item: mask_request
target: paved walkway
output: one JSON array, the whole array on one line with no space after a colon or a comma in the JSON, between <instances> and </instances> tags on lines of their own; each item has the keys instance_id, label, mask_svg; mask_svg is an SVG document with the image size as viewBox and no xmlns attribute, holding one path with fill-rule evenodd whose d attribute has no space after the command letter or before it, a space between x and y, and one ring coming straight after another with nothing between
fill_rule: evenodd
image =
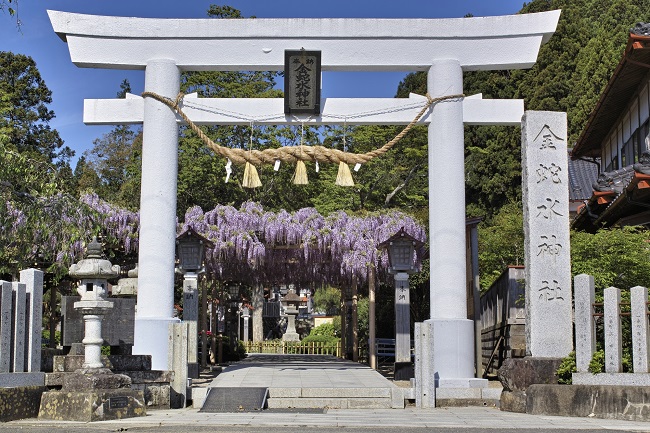
<instances>
[{"instance_id":1,"label":"paved walkway","mask_svg":"<svg viewBox=\"0 0 650 433\"><path fill-rule=\"evenodd\" d=\"M423 410L414 408L400 409L367 410L353 409L329 410L325 413L311 413L307 414L271 412L228 414L199 413L197 409L167 410L149 411L146 417L92 423L96 428L104 427L113 431L123 431L154 426L176 426L189 429L193 426L204 426L297 427L350 427L383 428L398 427L403 429L412 427L485 429L499 431L516 428L528 431L540 429L593 430L606 429L610 430L646 432L650 432L650 423L589 418L542 416L502 412L497 409L474 407L468 408L444 408ZM85 423L58 421L41 421L30 419L5 423L0 423L0 430L17 431L30 425L59 427L77 425L89 425Z\"/></svg>"},{"instance_id":2,"label":"paved walkway","mask_svg":"<svg viewBox=\"0 0 650 433\"><path fill-rule=\"evenodd\" d=\"M249 354L247 358L235 364L229 366L210 383L208 387L252 387L285 388L388 388L395 386L388 380L379 373L365 365L341 359L334 356L324 355L285 355L263 354Z\"/></svg>"}]
</instances>

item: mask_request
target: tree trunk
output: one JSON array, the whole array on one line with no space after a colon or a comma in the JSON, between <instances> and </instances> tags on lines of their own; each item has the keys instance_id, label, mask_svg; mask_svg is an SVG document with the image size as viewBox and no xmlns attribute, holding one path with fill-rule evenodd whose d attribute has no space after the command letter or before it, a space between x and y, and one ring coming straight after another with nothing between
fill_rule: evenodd
<instances>
[{"instance_id":1,"label":"tree trunk","mask_svg":"<svg viewBox=\"0 0 650 433\"><path fill-rule=\"evenodd\" d=\"M419 166L418 164L411 169L409 173L403 181L390 193L386 196L384 205L385 204L387 206L395 195L405 187L408 183L414 176Z\"/></svg>"},{"instance_id":2,"label":"tree trunk","mask_svg":"<svg viewBox=\"0 0 650 433\"><path fill-rule=\"evenodd\" d=\"M47 282L50 287L50 297L49 304L50 314L49 327L50 335L49 348L57 348L57 343L55 337L57 326L58 320L56 312L57 304L57 285L53 283L52 279L50 277Z\"/></svg>"},{"instance_id":3,"label":"tree trunk","mask_svg":"<svg viewBox=\"0 0 650 433\"><path fill-rule=\"evenodd\" d=\"M215 364L217 361L221 363L223 359L216 359L215 356L217 352L216 343L216 337L218 326L217 322L218 318L217 309L220 305L218 298L218 290L217 286L221 283L214 282L212 289L212 297L211 320L211 351L210 360L211 364Z\"/></svg>"},{"instance_id":4,"label":"tree trunk","mask_svg":"<svg viewBox=\"0 0 650 433\"><path fill-rule=\"evenodd\" d=\"M206 369L207 363L208 344L207 339L208 324L207 315L207 306L208 302L207 297L207 282L204 278L201 285L201 313L200 317L201 323L201 348L202 346L201 355L201 367Z\"/></svg>"},{"instance_id":5,"label":"tree trunk","mask_svg":"<svg viewBox=\"0 0 650 433\"><path fill-rule=\"evenodd\" d=\"M352 331L352 360L358 363L359 355L358 327L358 321L357 306L358 296L357 277L353 275L352 284L352 325L351 323Z\"/></svg>"},{"instance_id":6,"label":"tree trunk","mask_svg":"<svg viewBox=\"0 0 650 433\"><path fill-rule=\"evenodd\" d=\"M253 321L253 333L252 331L253 342L262 342L264 338L263 331L263 317L264 295L264 290L262 284L255 284L252 289L252 293Z\"/></svg>"},{"instance_id":7,"label":"tree trunk","mask_svg":"<svg viewBox=\"0 0 650 433\"><path fill-rule=\"evenodd\" d=\"M376 361L375 345L376 341L375 308L375 269L373 264L369 269L369 310L368 314L369 328L369 335L368 352L370 367L376 370L377 366Z\"/></svg>"},{"instance_id":8,"label":"tree trunk","mask_svg":"<svg viewBox=\"0 0 650 433\"><path fill-rule=\"evenodd\" d=\"M341 354L343 358L347 358L347 332L346 325L347 313L346 290L341 288L341 307L340 311L341 323Z\"/></svg>"}]
</instances>

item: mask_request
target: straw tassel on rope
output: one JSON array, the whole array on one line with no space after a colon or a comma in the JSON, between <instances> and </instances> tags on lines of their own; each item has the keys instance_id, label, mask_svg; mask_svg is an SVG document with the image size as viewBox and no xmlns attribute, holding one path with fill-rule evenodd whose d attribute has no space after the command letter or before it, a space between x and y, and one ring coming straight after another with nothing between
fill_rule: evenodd
<instances>
[{"instance_id":1,"label":"straw tassel on rope","mask_svg":"<svg viewBox=\"0 0 650 433\"><path fill-rule=\"evenodd\" d=\"M294 174L293 180L293 184L298 185L304 185L308 184L308 178L305 164L302 159L303 155L304 133L304 122L301 126L301 131L300 154L300 159L298 159L296 166L296 170Z\"/></svg>"},{"instance_id":2,"label":"straw tassel on rope","mask_svg":"<svg viewBox=\"0 0 650 433\"><path fill-rule=\"evenodd\" d=\"M354 186L354 181L352 177L350 169L347 163L340 161L339 166L338 172L335 184L341 186ZM346 129L347 131L347 118L343 128L343 146L344 152L347 152Z\"/></svg>"},{"instance_id":3,"label":"straw tassel on rope","mask_svg":"<svg viewBox=\"0 0 650 433\"><path fill-rule=\"evenodd\" d=\"M335 184L341 186L354 186L354 183L349 166L345 163L342 160L339 164L339 168Z\"/></svg>"},{"instance_id":4,"label":"straw tassel on rope","mask_svg":"<svg viewBox=\"0 0 650 433\"><path fill-rule=\"evenodd\" d=\"M262 186L256 167L248 161L246 161L244 170L244 174L242 183L242 187L247 188L257 188ZM251 122L250 129L249 152L251 151L253 142L253 137L254 127L253 122Z\"/></svg>"},{"instance_id":5,"label":"straw tassel on rope","mask_svg":"<svg viewBox=\"0 0 650 433\"><path fill-rule=\"evenodd\" d=\"M308 184L308 178L305 163L301 160L297 161L296 169L293 180L293 184L298 185L304 185Z\"/></svg>"},{"instance_id":6,"label":"straw tassel on rope","mask_svg":"<svg viewBox=\"0 0 650 433\"><path fill-rule=\"evenodd\" d=\"M246 161L245 165L243 178L242 183L242 187L247 188L256 188L262 186L256 167L250 163Z\"/></svg>"}]
</instances>

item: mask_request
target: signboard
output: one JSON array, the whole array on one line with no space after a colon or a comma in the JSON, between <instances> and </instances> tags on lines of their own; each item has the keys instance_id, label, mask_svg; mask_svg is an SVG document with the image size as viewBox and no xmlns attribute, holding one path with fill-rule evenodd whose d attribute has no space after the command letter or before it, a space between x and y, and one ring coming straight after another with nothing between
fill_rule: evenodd
<instances>
[{"instance_id":1,"label":"signboard","mask_svg":"<svg viewBox=\"0 0 650 433\"><path fill-rule=\"evenodd\" d=\"M284 67L285 79L285 94L284 98L285 106L284 114L320 114L321 67L321 51L307 51L302 49L300 50L285 50L285 63Z\"/></svg>"},{"instance_id":2,"label":"signboard","mask_svg":"<svg viewBox=\"0 0 650 433\"><path fill-rule=\"evenodd\" d=\"M110 409L118 409L127 408L129 405L129 400L127 396L119 396L117 397L110 397L108 400Z\"/></svg>"}]
</instances>

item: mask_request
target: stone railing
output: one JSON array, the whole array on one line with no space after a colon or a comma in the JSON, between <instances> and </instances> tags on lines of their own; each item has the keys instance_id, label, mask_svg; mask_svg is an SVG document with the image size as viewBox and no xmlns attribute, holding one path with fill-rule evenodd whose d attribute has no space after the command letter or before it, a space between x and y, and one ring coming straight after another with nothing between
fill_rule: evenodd
<instances>
[{"instance_id":1,"label":"stone railing","mask_svg":"<svg viewBox=\"0 0 650 433\"><path fill-rule=\"evenodd\" d=\"M43 272L35 269L28 269L20 272L20 282L11 282L0 280L0 386L19 386L24 384L16 380L16 376L10 376L6 373L39 373L41 365L42 298L43 294Z\"/></svg>"},{"instance_id":2,"label":"stone railing","mask_svg":"<svg viewBox=\"0 0 650 433\"><path fill-rule=\"evenodd\" d=\"M649 350L650 336L648 322L648 289L640 286L630 288L630 303L621 303L621 290L615 287L605 288L604 293L604 300L602 304L595 304L594 278L590 275L582 274L574 278L575 302L576 360L577 373L573 373L573 383L588 385L650 385ZM605 373L593 374L588 372L589 364L596 349L596 322L595 317L603 316L605 367ZM623 349L622 316L630 316L631 340L633 363L633 373L622 373L622 357ZM595 313L595 307L602 308L602 312ZM629 311L622 312L622 308Z\"/></svg>"}]
</instances>

